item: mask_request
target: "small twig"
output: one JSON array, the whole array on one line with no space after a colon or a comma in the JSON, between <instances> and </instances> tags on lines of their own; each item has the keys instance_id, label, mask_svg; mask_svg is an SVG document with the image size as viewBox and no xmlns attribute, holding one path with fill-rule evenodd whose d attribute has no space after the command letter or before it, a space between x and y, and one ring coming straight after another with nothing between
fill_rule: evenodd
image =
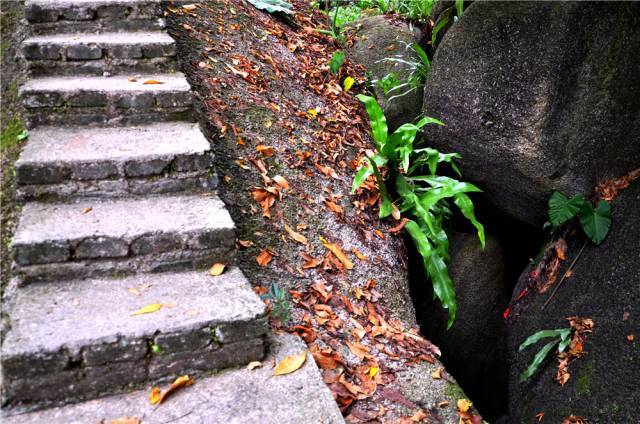
<instances>
[{"instance_id":1,"label":"small twig","mask_svg":"<svg viewBox=\"0 0 640 424\"><path fill-rule=\"evenodd\" d=\"M545 308L552 299L563 282L567 276L567 275L572 269L581 255L588 242L586 240L581 249L570 265L568 269L566 270L561 279L554 289L549 297L545 302L542 307L541 310Z\"/></svg>"}]
</instances>

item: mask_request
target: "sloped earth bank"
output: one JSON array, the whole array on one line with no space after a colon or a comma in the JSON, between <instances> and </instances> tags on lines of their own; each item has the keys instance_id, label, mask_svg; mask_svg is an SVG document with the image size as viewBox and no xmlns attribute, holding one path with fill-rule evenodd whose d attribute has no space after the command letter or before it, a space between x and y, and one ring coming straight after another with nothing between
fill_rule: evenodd
<instances>
[{"instance_id":1,"label":"sloped earth bank","mask_svg":"<svg viewBox=\"0 0 640 424\"><path fill-rule=\"evenodd\" d=\"M377 195L371 184L357 196L348 195L353 174L366 149L371 149L366 120L355 96L364 81L364 69L348 60L337 78L330 73L326 64L337 47L331 40L313 30L326 24L325 16L310 8L307 2L294 2L297 13L289 25L239 0L216 0L187 5L169 3L167 15L173 36L178 39L182 66L198 96L202 121L214 145L219 166L220 194L230 209L237 226L239 264L260 294L275 283L290 293L293 308L290 322L285 324L276 319L272 324L301 334L323 371L323 377L349 422L401 421L457 423L460 418L457 403L466 396L437 360L438 349L419 335L409 291L405 247L392 222L379 222L375 206ZM341 90L341 82L348 74L358 82L350 91ZM463 415L468 423L482 421L473 409Z\"/></svg>"}]
</instances>

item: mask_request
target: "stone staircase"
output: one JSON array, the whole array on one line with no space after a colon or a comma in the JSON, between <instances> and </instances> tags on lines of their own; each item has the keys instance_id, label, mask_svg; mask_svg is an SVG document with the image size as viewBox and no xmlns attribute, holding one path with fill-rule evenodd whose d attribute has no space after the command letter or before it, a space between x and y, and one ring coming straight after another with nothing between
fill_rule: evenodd
<instances>
[{"instance_id":1,"label":"stone staircase","mask_svg":"<svg viewBox=\"0 0 640 424\"><path fill-rule=\"evenodd\" d=\"M141 413L146 423L173 419L183 402L156 413L148 407L148 388L188 373L200 375L196 385L179 394L191 411L183 422L337 422L343 421L311 358L297 375L278 377L277 382L265 371L236 370L209 377L205 374L263 359L266 348L274 358L305 346L289 336L269 336L264 306L234 262L234 223L215 193L217 181L210 145L194 121L191 87L177 69L175 41L166 33L159 0L27 0L24 13L33 34L21 47L32 77L20 90L30 130L29 140L16 164L18 197L24 204L13 241L14 277L5 292L3 309L11 322L2 344L3 418L11 422L96 422ZM225 404L215 404L219 413L213 415L201 401L204 394L223 388ZM229 265L226 272L215 278L207 270L215 261ZM153 313L136 314L142 307L156 305Z\"/></svg>"}]
</instances>

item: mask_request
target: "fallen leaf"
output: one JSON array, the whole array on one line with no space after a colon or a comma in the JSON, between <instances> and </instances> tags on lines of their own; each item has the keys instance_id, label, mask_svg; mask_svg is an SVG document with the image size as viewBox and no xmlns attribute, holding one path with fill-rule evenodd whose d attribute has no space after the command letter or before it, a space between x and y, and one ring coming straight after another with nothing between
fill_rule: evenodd
<instances>
[{"instance_id":1,"label":"fallen leaf","mask_svg":"<svg viewBox=\"0 0 640 424\"><path fill-rule=\"evenodd\" d=\"M536 418L538 422L540 422L544 419L545 413L543 412L541 412L537 414L536 413L535 418Z\"/></svg>"},{"instance_id":2,"label":"fallen leaf","mask_svg":"<svg viewBox=\"0 0 640 424\"><path fill-rule=\"evenodd\" d=\"M334 254L340 261L346 269L350 270L354 267L352 262L348 258L345 254L340 247L332 243L330 243L323 237L319 237L324 246Z\"/></svg>"},{"instance_id":3,"label":"fallen leaf","mask_svg":"<svg viewBox=\"0 0 640 424\"><path fill-rule=\"evenodd\" d=\"M343 82L343 86L346 91L349 91L355 82L355 79L349 76L345 78L345 79Z\"/></svg>"},{"instance_id":4,"label":"fallen leaf","mask_svg":"<svg viewBox=\"0 0 640 424\"><path fill-rule=\"evenodd\" d=\"M316 117L318 113L316 109L314 108L307 110L308 115L312 117Z\"/></svg>"},{"instance_id":5,"label":"fallen leaf","mask_svg":"<svg viewBox=\"0 0 640 424\"><path fill-rule=\"evenodd\" d=\"M442 377L441 372L442 374L442 367L438 367L436 370L431 373L432 378L435 379L441 379Z\"/></svg>"},{"instance_id":6,"label":"fallen leaf","mask_svg":"<svg viewBox=\"0 0 640 424\"><path fill-rule=\"evenodd\" d=\"M256 368L260 368L263 366L262 362L258 361L253 361L249 363L246 368L249 370L252 370Z\"/></svg>"},{"instance_id":7,"label":"fallen leaf","mask_svg":"<svg viewBox=\"0 0 640 424\"><path fill-rule=\"evenodd\" d=\"M368 370L369 377L372 379L379 373L380 369L381 368L375 367L370 367Z\"/></svg>"},{"instance_id":8,"label":"fallen leaf","mask_svg":"<svg viewBox=\"0 0 640 424\"><path fill-rule=\"evenodd\" d=\"M353 247L352 248L351 250L353 254L354 253L359 260L366 261L368 260L368 257L361 253L357 248Z\"/></svg>"},{"instance_id":9,"label":"fallen leaf","mask_svg":"<svg viewBox=\"0 0 640 424\"><path fill-rule=\"evenodd\" d=\"M272 146L263 145L260 145L256 146L256 151L260 153L264 156L270 157L274 155L274 150Z\"/></svg>"},{"instance_id":10,"label":"fallen leaf","mask_svg":"<svg viewBox=\"0 0 640 424\"><path fill-rule=\"evenodd\" d=\"M226 269L226 265L221 263L216 263L209 269L209 274L213 276L218 276L222 274L225 270Z\"/></svg>"},{"instance_id":11,"label":"fallen leaf","mask_svg":"<svg viewBox=\"0 0 640 424\"><path fill-rule=\"evenodd\" d=\"M457 402L457 407L459 412L464 412L462 413L468 412L472 405L472 404L469 400L465 399L458 399Z\"/></svg>"},{"instance_id":12,"label":"fallen leaf","mask_svg":"<svg viewBox=\"0 0 640 424\"><path fill-rule=\"evenodd\" d=\"M128 292L137 296L139 296L141 294L139 290L135 288L130 288L129 287Z\"/></svg>"},{"instance_id":13,"label":"fallen leaf","mask_svg":"<svg viewBox=\"0 0 640 424\"><path fill-rule=\"evenodd\" d=\"M188 11L191 11L196 9L197 7L197 5L193 4L185 4L187 5L183 5L182 8Z\"/></svg>"},{"instance_id":14,"label":"fallen leaf","mask_svg":"<svg viewBox=\"0 0 640 424\"><path fill-rule=\"evenodd\" d=\"M151 79L150 79L143 82L143 85L152 85L163 84L165 83L157 80Z\"/></svg>"},{"instance_id":15,"label":"fallen leaf","mask_svg":"<svg viewBox=\"0 0 640 424\"><path fill-rule=\"evenodd\" d=\"M437 406L439 407L437 408L445 408L449 406L450 402L448 401L440 401L442 402L438 402Z\"/></svg>"},{"instance_id":16,"label":"fallen leaf","mask_svg":"<svg viewBox=\"0 0 640 424\"><path fill-rule=\"evenodd\" d=\"M82 214L86 214L92 211L92 207L87 207L83 209Z\"/></svg>"},{"instance_id":17,"label":"fallen leaf","mask_svg":"<svg viewBox=\"0 0 640 424\"><path fill-rule=\"evenodd\" d=\"M634 334L630 334L626 336L627 341L632 342L636 339L635 338Z\"/></svg>"},{"instance_id":18,"label":"fallen leaf","mask_svg":"<svg viewBox=\"0 0 640 424\"><path fill-rule=\"evenodd\" d=\"M160 303L154 303L156 304L151 304L141 308L134 312L131 316L135 316L144 314L153 313L159 311L164 305Z\"/></svg>"},{"instance_id":19,"label":"fallen leaf","mask_svg":"<svg viewBox=\"0 0 640 424\"><path fill-rule=\"evenodd\" d=\"M289 185L287 180L283 177L279 175L277 175L273 177L273 180L283 189L289 189Z\"/></svg>"},{"instance_id":20,"label":"fallen leaf","mask_svg":"<svg viewBox=\"0 0 640 424\"><path fill-rule=\"evenodd\" d=\"M286 224L284 225L285 229L291 238L297 242L303 244L308 244L308 240L302 234L298 233L291 228L291 227Z\"/></svg>"},{"instance_id":21,"label":"fallen leaf","mask_svg":"<svg viewBox=\"0 0 640 424\"><path fill-rule=\"evenodd\" d=\"M154 405L162 403L166 398L168 396L176 390L180 388L189 386L194 384L195 380L187 375L182 376L177 378L171 385L171 386L164 391L157 387L153 387L149 399L150 403Z\"/></svg>"},{"instance_id":22,"label":"fallen leaf","mask_svg":"<svg viewBox=\"0 0 640 424\"><path fill-rule=\"evenodd\" d=\"M360 343L355 342L345 341L345 343L351 352L352 353L356 356L361 359L364 359L372 356L368 353L370 349Z\"/></svg>"},{"instance_id":23,"label":"fallen leaf","mask_svg":"<svg viewBox=\"0 0 640 424\"><path fill-rule=\"evenodd\" d=\"M136 417L123 417L121 418L120 418L104 421L104 424L141 424L142 420Z\"/></svg>"},{"instance_id":24,"label":"fallen leaf","mask_svg":"<svg viewBox=\"0 0 640 424\"><path fill-rule=\"evenodd\" d=\"M304 269L315 268L319 266L322 262L323 261L315 258L314 258L305 252L301 252L300 255L304 260L304 262L302 268Z\"/></svg>"},{"instance_id":25,"label":"fallen leaf","mask_svg":"<svg viewBox=\"0 0 640 424\"><path fill-rule=\"evenodd\" d=\"M270 263L273 257L272 253L270 251L266 250L262 250L258 256L257 256L256 260L259 265L259 266L264 267Z\"/></svg>"},{"instance_id":26,"label":"fallen leaf","mask_svg":"<svg viewBox=\"0 0 640 424\"><path fill-rule=\"evenodd\" d=\"M137 82L137 79L134 77L129 77L128 80L130 82Z\"/></svg>"},{"instance_id":27,"label":"fallen leaf","mask_svg":"<svg viewBox=\"0 0 640 424\"><path fill-rule=\"evenodd\" d=\"M307 354L306 350L296 354L287 356L281 360L276 367L274 371L274 375L282 375L291 373L297 370L303 365L306 360Z\"/></svg>"}]
</instances>

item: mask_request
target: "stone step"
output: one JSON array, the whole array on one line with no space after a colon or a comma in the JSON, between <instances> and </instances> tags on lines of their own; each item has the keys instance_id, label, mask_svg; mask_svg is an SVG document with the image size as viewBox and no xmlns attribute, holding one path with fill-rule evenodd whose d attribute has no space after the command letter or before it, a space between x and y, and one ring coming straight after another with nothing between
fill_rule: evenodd
<instances>
[{"instance_id":1,"label":"stone step","mask_svg":"<svg viewBox=\"0 0 640 424\"><path fill-rule=\"evenodd\" d=\"M159 407L149 403L150 388L126 394L106 397L82 403L18 415L18 410L4 410L5 424L34 424L47 423L82 424L100 422L109 423L124 417L136 418L145 424L177 423L240 424L252 423L269 424L295 424L308 423L343 424L344 420L330 392L326 386L312 357L308 354L305 364L294 373L273 377L272 362L279 363L285 356L299 353L307 348L298 337L282 333L270 339L268 356L261 368L229 370L211 377L196 379L194 385L178 390Z\"/></svg>"},{"instance_id":2,"label":"stone step","mask_svg":"<svg viewBox=\"0 0 640 424\"><path fill-rule=\"evenodd\" d=\"M175 122L141 126L96 128L90 127L38 127L30 132L28 141L15 165L19 199L54 198L85 196L120 196L129 194L160 193L181 191L210 190L215 188L217 179L212 169L213 157L209 143L200 130L198 124Z\"/></svg>"},{"instance_id":3,"label":"stone step","mask_svg":"<svg viewBox=\"0 0 640 424\"><path fill-rule=\"evenodd\" d=\"M205 272L141 274L126 278L84 279L21 287L9 295L7 312L12 326L4 339L2 372L5 404L29 406L94 398L107 393L115 393L151 382L168 381L181 375L228 368L263 358L267 328L264 305L238 268L232 268L216 278ZM163 305L157 312L135 315L139 309L152 304Z\"/></svg>"},{"instance_id":4,"label":"stone step","mask_svg":"<svg viewBox=\"0 0 640 424\"><path fill-rule=\"evenodd\" d=\"M33 75L85 75L122 74L172 72L177 70L175 58L176 48L175 41L165 32L114 32L110 33L78 33L58 34L30 37L22 43L22 53Z\"/></svg>"},{"instance_id":5,"label":"stone step","mask_svg":"<svg viewBox=\"0 0 640 424\"><path fill-rule=\"evenodd\" d=\"M23 207L12 245L17 276L22 277L23 283L87 276L106 275L110 276L135 272L153 272L187 268L196 269L205 268L216 262L231 263L234 257L235 229L233 222L223 203L214 194L169 195L111 199L83 198L66 203L29 202Z\"/></svg>"},{"instance_id":6,"label":"stone step","mask_svg":"<svg viewBox=\"0 0 640 424\"><path fill-rule=\"evenodd\" d=\"M164 29L166 24L162 15L161 0L26 0L25 5L25 16L34 34L48 34L66 32L101 32L124 31L144 31Z\"/></svg>"},{"instance_id":7,"label":"stone step","mask_svg":"<svg viewBox=\"0 0 640 424\"><path fill-rule=\"evenodd\" d=\"M39 125L86 125L90 124L109 125L116 124L120 125L181 120L192 120L192 95L189 84L183 74L179 73L169 74L145 74L134 77L120 76L103 77L87 76L80 77L68 76L35 78L28 81L21 87L20 93L28 115L28 123L31 127Z\"/></svg>"}]
</instances>

